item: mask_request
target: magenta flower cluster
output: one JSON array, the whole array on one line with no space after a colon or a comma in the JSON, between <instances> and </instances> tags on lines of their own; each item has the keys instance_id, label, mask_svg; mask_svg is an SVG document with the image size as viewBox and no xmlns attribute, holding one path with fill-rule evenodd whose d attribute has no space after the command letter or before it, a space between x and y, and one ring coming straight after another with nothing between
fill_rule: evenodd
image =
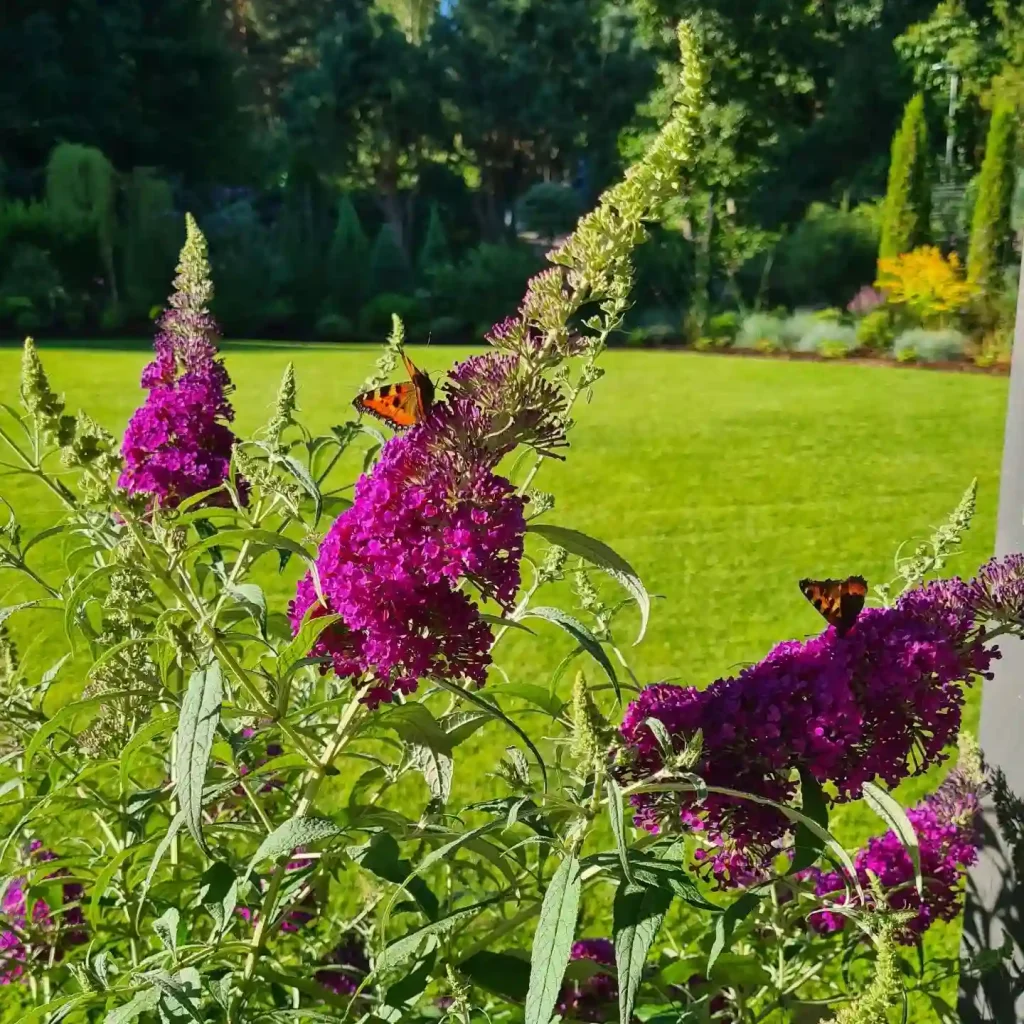
<instances>
[{"instance_id":1,"label":"magenta flower cluster","mask_svg":"<svg viewBox=\"0 0 1024 1024\"><path fill-rule=\"evenodd\" d=\"M603 972L598 972L583 980L564 981L559 997L557 1009L564 1019L593 1022L613 1021L618 1019L618 989L615 977ZM592 938L578 941L572 946L571 961L590 960L605 966L615 967L615 955L613 942L605 938Z\"/></svg>"},{"instance_id":2,"label":"magenta flower cluster","mask_svg":"<svg viewBox=\"0 0 1024 1024\"><path fill-rule=\"evenodd\" d=\"M335 994L341 996L351 996L355 994L361 982L370 971L370 965L363 944L357 935L352 934L344 936L325 959L323 967L315 973L315 980Z\"/></svg>"},{"instance_id":3,"label":"magenta flower cluster","mask_svg":"<svg viewBox=\"0 0 1024 1024\"><path fill-rule=\"evenodd\" d=\"M784 804L796 797L796 769L807 769L819 782L833 785L841 802L859 797L863 783L878 778L891 785L940 761L959 730L964 686L987 671L998 652L984 648L984 635L965 599L967 585L949 580L909 592L894 607L864 609L851 630L841 638L832 627L807 642L781 642L766 658L734 677L717 680L704 690L665 684L648 687L627 709L621 729L624 745L617 769L626 780L656 783L672 774L647 720L660 720L678 752L700 731L702 738L701 762L692 768L710 786L729 788ZM635 824L653 832L677 822L706 834L708 847L697 856L703 869L723 885L745 885L764 873L784 842L790 825L776 809L712 792L702 803L687 793L634 793Z\"/></svg>"},{"instance_id":4,"label":"magenta flower cluster","mask_svg":"<svg viewBox=\"0 0 1024 1024\"><path fill-rule=\"evenodd\" d=\"M313 653L330 656L337 675L371 683L362 699L371 706L392 700L395 693L411 694L422 677L431 676L483 685L490 660L491 633L476 604L459 585L466 580L505 609L512 603L520 582L519 565L523 550L525 500L493 468L518 438L501 438L491 428L503 396L502 388L513 374L515 358L490 355L470 359L452 371L452 397L436 406L426 420L386 444L374 470L357 481L353 505L335 521L321 545L314 574L301 579L289 612L296 632L306 616L334 613L342 620L323 631Z\"/></svg>"},{"instance_id":5,"label":"magenta flower cluster","mask_svg":"<svg viewBox=\"0 0 1024 1024\"><path fill-rule=\"evenodd\" d=\"M79 882L67 882L62 887L62 907L55 911L41 898L28 905L28 878L15 876L7 885L0 899L0 985L13 984L24 976L27 965L36 960L60 960L67 948L87 942L84 918L80 906L83 890ZM43 862L57 859L56 854L43 849L37 840L30 845L30 859ZM67 871L62 869L45 877L56 878L67 876Z\"/></svg>"},{"instance_id":6,"label":"magenta flower cluster","mask_svg":"<svg viewBox=\"0 0 1024 1024\"><path fill-rule=\"evenodd\" d=\"M187 497L218 487L227 479L235 437L228 425L235 415L227 396L231 386L227 372L216 351L217 325L205 306L212 292L201 235L190 220L189 231L168 309L162 314L154 345L156 358L144 368L141 384L150 391L144 405L133 414L126 431L122 447L124 466L118 484L129 492L151 495L156 502L172 508Z\"/></svg>"},{"instance_id":7,"label":"magenta flower cluster","mask_svg":"<svg viewBox=\"0 0 1024 1024\"><path fill-rule=\"evenodd\" d=\"M896 910L915 910L916 914L899 938L910 945L937 920L952 921L959 913L965 871L975 862L981 844L979 783L961 769L955 769L935 792L906 813L918 838L923 885L923 898L917 893L913 863L901 839L892 831L873 838L855 855L854 864L862 887L870 900L870 878L876 876L885 890L887 905ZM842 874L813 868L800 873L800 877L813 883L817 895L831 898L832 904L847 908L857 902L856 894L848 893ZM822 909L811 914L808 922L821 934L842 930L849 918L839 910Z\"/></svg>"},{"instance_id":8,"label":"magenta flower cluster","mask_svg":"<svg viewBox=\"0 0 1024 1024\"><path fill-rule=\"evenodd\" d=\"M877 289L870 285L863 285L848 303L846 308L851 313L858 315L864 315L873 311L885 302L885 294Z\"/></svg>"}]
</instances>

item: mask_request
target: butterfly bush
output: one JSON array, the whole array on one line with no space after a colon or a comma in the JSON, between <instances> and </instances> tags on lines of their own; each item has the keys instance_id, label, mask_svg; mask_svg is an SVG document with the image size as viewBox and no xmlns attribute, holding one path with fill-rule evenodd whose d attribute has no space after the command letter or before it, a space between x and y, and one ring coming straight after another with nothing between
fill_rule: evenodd
<instances>
[{"instance_id":1,"label":"butterfly bush","mask_svg":"<svg viewBox=\"0 0 1024 1024\"><path fill-rule=\"evenodd\" d=\"M124 467L118 482L130 494L141 493L166 506L174 506L189 497L218 487L227 479L235 437L228 425L235 415L227 396L231 389L230 378L216 351L217 325L208 309L213 293L204 239L191 215L187 219L187 236L168 309L162 314L154 344L155 358L145 368L140 382L150 395L129 421L122 447Z\"/></svg>"},{"instance_id":2,"label":"butterfly bush","mask_svg":"<svg viewBox=\"0 0 1024 1024\"><path fill-rule=\"evenodd\" d=\"M341 996L351 996L355 995L361 983L370 972L370 965L363 942L357 935L349 934L342 938L325 959L323 965L315 974L316 981L335 994Z\"/></svg>"},{"instance_id":3,"label":"butterfly bush","mask_svg":"<svg viewBox=\"0 0 1024 1024\"><path fill-rule=\"evenodd\" d=\"M316 436L299 420L295 372L287 369L269 423L249 438L233 437L229 378L218 355L204 242L191 218L173 294L142 381L150 396L128 425L119 461L116 440L53 394L33 344L24 349L20 411L0 407L4 451L67 510L56 527L24 539L11 507L0 501L0 572L27 592L0 612L0 810L5 832L0 897L0 975L7 1005L64 1020L225 1020L243 1024L286 1019L520 1022L525 1019L766 1021L803 998L856 1002L823 960L845 945L891 969L889 947L871 952L858 938L955 912L955 875L971 858L970 791L954 781L910 815L920 834L928 888L915 903L906 860L891 835L876 838L855 857L860 880L884 879L856 904L811 845L799 849L809 869L766 879L771 863L793 843L780 810L823 784L835 802L855 799L869 779L894 783L941 760L959 725L964 686L989 671L997 632L1024 632L1024 559L992 562L972 580L930 584L860 616L848 634L780 644L759 664L702 690L660 683L638 692L620 728L611 690L640 683L616 634L620 609L649 603L638 573L600 541L549 521L532 529L539 553L523 551L528 521L553 509L553 498L531 488L541 464L566 455L574 405L602 376L596 360L629 307L633 250L697 165L704 79L692 30L680 28L686 67L673 115L642 161L605 195L529 285L519 310L489 331L490 348L451 366L420 421L388 442L354 418ZM480 695L505 628L529 613L565 630L570 658L593 659L607 683L578 670L569 701L564 680L515 679ZM25 615L58 610L73 660L38 666L18 631ZM460 746L483 728L509 746L471 785L487 798L469 803ZM934 573L965 525L957 519L928 555L896 561L907 587ZM569 576L575 609L539 605L537 591ZM869 998L892 1005L900 977L880 971ZM68 541L64 575L38 553L55 536ZM343 462L367 436L374 438L354 487ZM611 918L616 937L573 940L582 925ZM381 385L395 367L402 339L397 330L378 366ZM286 618L275 596L305 558ZM622 813L628 796L640 828L689 836L635 834ZM714 883L758 886L735 899L710 891ZM613 606L605 591L621 585L629 598ZM826 941L840 914L857 921ZM697 845L697 877L683 856ZM529 971L519 954L533 940Z\"/></svg>"},{"instance_id":4,"label":"butterfly bush","mask_svg":"<svg viewBox=\"0 0 1024 1024\"><path fill-rule=\"evenodd\" d=\"M68 881L61 886L62 902L61 908L51 908L44 899L34 899L29 906L29 878L17 875L8 882L0 898L0 985L9 985L19 980L39 962L45 963L61 960L68 949L89 941L80 904L84 890L79 882ZM29 846L29 864L57 860L57 854L43 848L40 841L34 840ZM68 871L61 869L46 876L47 880L67 877Z\"/></svg>"},{"instance_id":5,"label":"butterfly bush","mask_svg":"<svg viewBox=\"0 0 1024 1024\"><path fill-rule=\"evenodd\" d=\"M564 1019L595 1022L614 1021L618 1019L618 987L614 975L599 971L584 980L567 982L562 986L557 1007L558 1011ZM613 942L605 937L579 940L573 944L570 956L571 961L589 960L603 966L615 967L615 950Z\"/></svg>"},{"instance_id":6,"label":"butterfly bush","mask_svg":"<svg viewBox=\"0 0 1024 1024\"><path fill-rule=\"evenodd\" d=\"M864 783L879 778L892 785L939 762L960 728L964 686L987 674L997 652L985 646L985 629L976 626L976 613L966 601L969 588L955 580L907 592L893 607L864 609L847 635L840 637L833 626L809 641L786 641L738 676L719 679L703 690L666 684L649 686L627 708L621 728L623 747L618 756L618 772L625 780L655 780L672 772L649 720L660 722L678 751L699 732L702 758L694 770L711 787L734 789L778 803L792 803L797 793L797 769L808 771L820 783L833 785L837 802L858 798ZM708 845L695 853L697 862L723 885L747 885L766 874L789 829L787 819L774 808L711 791L703 802L694 793L642 792L632 796L637 826L652 832L681 825L706 834Z\"/></svg>"},{"instance_id":7,"label":"butterfly bush","mask_svg":"<svg viewBox=\"0 0 1024 1024\"><path fill-rule=\"evenodd\" d=\"M918 838L923 896L916 890L914 865L903 841L892 830L873 838L855 855L854 863L862 890L870 895L872 878L877 878L883 888L888 906L896 910L914 912L899 931L899 940L910 946L937 920L952 921L960 911L966 869L975 863L982 841L980 822L980 801L985 783L977 753L966 747L960 763L935 792L906 812ZM848 910L856 905L857 895L847 893L843 875L811 867L798 876L812 883L817 895L828 898L843 909L813 911L808 921L816 931L826 934L842 930L849 922Z\"/></svg>"}]
</instances>

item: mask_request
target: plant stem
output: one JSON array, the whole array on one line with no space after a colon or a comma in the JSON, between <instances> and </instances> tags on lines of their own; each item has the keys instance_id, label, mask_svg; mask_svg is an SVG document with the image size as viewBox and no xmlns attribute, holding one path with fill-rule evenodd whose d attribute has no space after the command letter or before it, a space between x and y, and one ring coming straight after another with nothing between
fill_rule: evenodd
<instances>
[{"instance_id":1,"label":"plant stem","mask_svg":"<svg viewBox=\"0 0 1024 1024\"><path fill-rule=\"evenodd\" d=\"M301 797L296 807L293 817L299 818L305 817L314 804L320 788L334 761L350 738L354 730L366 713L366 706L360 703L357 693L352 699L342 715L334 735L325 747L315 767L309 774ZM243 982L250 982L265 941L267 926L272 917L286 869L287 859L282 857L274 869L260 915L256 923L243 972Z\"/></svg>"}]
</instances>

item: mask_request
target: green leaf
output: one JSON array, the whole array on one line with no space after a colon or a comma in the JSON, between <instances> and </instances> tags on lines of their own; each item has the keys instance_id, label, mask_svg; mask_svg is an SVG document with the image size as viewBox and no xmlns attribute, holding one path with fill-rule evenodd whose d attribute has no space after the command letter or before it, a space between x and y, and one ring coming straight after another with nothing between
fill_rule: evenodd
<instances>
[{"instance_id":1,"label":"green leaf","mask_svg":"<svg viewBox=\"0 0 1024 1024\"><path fill-rule=\"evenodd\" d=\"M465 711L463 712L453 712L444 716L439 720L439 724L444 730L453 748L468 739L487 723L492 717L480 711Z\"/></svg>"},{"instance_id":2,"label":"green leaf","mask_svg":"<svg viewBox=\"0 0 1024 1024\"><path fill-rule=\"evenodd\" d=\"M619 1016L622 1021L631 1021L647 957L673 899L672 891L633 883L623 880L616 891L613 906L613 930L619 993Z\"/></svg>"},{"instance_id":3,"label":"green leaf","mask_svg":"<svg viewBox=\"0 0 1024 1024\"><path fill-rule=\"evenodd\" d=\"M104 579L120 569L120 564L112 563L101 566L90 573L78 584L74 587L65 604L65 633L74 649L74 625L84 598Z\"/></svg>"},{"instance_id":4,"label":"green leaf","mask_svg":"<svg viewBox=\"0 0 1024 1024\"><path fill-rule=\"evenodd\" d=\"M442 804L446 804L450 796L453 777L454 763L452 757L442 751L433 749L429 745L411 744L410 749L412 763L422 774L432 797Z\"/></svg>"},{"instance_id":5,"label":"green leaf","mask_svg":"<svg viewBox=\"0 0 1024 1024\"><path fill-rule=\"evenodd\" d=\"M248 529L235 529L221 531L190 546L186 554L192 557L212 547L239 548L245 543L264 548L286 551L299 556L309 563L314 560L313 556L298 542L273 531L252 528Z\"/></svg>"},{"instance_id":6,"label":"green leaf","mask_svg":"<svg viewBox=\"0 0 1024 1024\"><path fill-rule=\"evenodd\" d=\"M488 688L488 693L519 698L527 701L540 708L553 718L558 718L561 714L564 705L563 701L553 694L545 687L530 683L503 683Z\"/></svg>"},{"instance_id":7,"label":"green leaf","mask_svg":"<svg viewBox=\"0 0 1024 1024\"><path fill-rule=\"evenodd\" d=\"M116 852L106 863L102 871L91 888L92 892L89 904L87 908L87 915L92 923L96 923L99 919L99 915L101 908L101 901L105 895L115 875L125 860L136 852L137 847L127 847Z\"/></svg>"},{"instance_id":8,"label":"green leaf","mask_svg":"<svg viewBox=\"0 0 1024 1024\"><path fill-rule=\"evenodd\" d=\"M100 696L67 704L37 729L25 751L25 766L29 766L34 756L39 753L48 738L66 725L74 721L79 715L94 714L99 711L105 702L113 698L115 694L109 692Z\"/></svg>"},{"instance_id":9,"label":"green leaf","mask_svg":"<svg viewBox=\"0 0 1024 1024\"><path fill-rule=\"evenodd\" d=\"M155 1010L160 998L160 989L150 987L137 992L129 1002L110 1011L104 1019L104 1024L129 1024L141 1015Z\"/></svg>"},{"instance_id":10,"label":"green leaf","mask_svg":"<svg viewBox=\"0 0 1024 1024\"><path fill-rule=\"evenodd\" d=\"M606 544L575 530L548 524L534 524L527 527L528 532L534 533L601 568L616 580L636 602L641 618L641 623L635 645L640 643L646 632L650 615L650 597L639 576L629 563Z\"/></svg>"},{"instance_id":11,"label":"green leaf","mask_svg":"<svg viewBox=\"0 0 1024 1024\"><path fill-rule=\"evenodd\" d=\"M917 835L903 808L891 795L873 783L865 782L862 789L865 801L899 839L911 860L915 875L915 884L919 895L923 895L923 881L920 860L920 850Z\"/></svg>"},{"instance_id":12,"label":"green leaf","mask_svg":"<svg viewBox=\"0 0 1024 1024\"><path fill-rule=\"evenodd\" d=\"M164 947L172 954L176 953L177 946L178 930L180 922L180 914L176 907L171 906L163 914L153 921L153 928Z\"/></svg>"},{"instance_id":13,"label":"green leaf","mask_svg":"<svg viewBox=\"0 0 1024 1024\"><path fill-rule=\"evenodd\" d=\"M525 1024L549 1024L569 960L578 914L581 889L580 863L575 854L571 854L559 865L548 886L543 901L532 947L530 979L525 1008Z\"/></svg>"},{"instance_id":14,"label":"green leaf","mask_svg":"<svg viewBox=\"0 0 1024 1024\"><path fill-rule=\"evenodd\" d=\"M219 663L215 660L192 673L182 705L176 732L177 753L175 768L176 792L186 826L204 853L209 851L202 832L203 790L216 730L219 723L223 689L223 680Z\"/></svg>"},{"instance_id":15,"label":"green leaf","mask_svg":"<svg viewBox=\"0 0 1024 1024\"><path fill-rule=\"evenodd\" d=\"M164 835L158 843L139 893L136 917L136 927L138 927L145 905L146 898L156 872L163 857L166 853L184 821L183 812L179 811L171 820Z\"/></svg>"},{"instance_id":16,"label":"green leaf","mask_svg":"<svg viewBox=\"0 0 1024 1024\"><path fill-rule=\"evenodd\" d=\"M715 936L711 949L705 975L710 976L718 957L727 950L731 942L736 925L748 916L758 905L762 897L754 892L750 891L743 894L720 914L716 918L716 927Z\"/></svg>"},{"instance_id":17,"label":"green leaf","mask_svg":"<svg viewBox=\"0 0 1024 1024\"><path fill-rule=\"evenodd\" d=\"M531 635L535 635L534 631L520 621L511 618L484 613L480 613L479 618L483 621L489 624L501 627L510 627L527 633Z\"/></svg>"},{"instance_id":18,"label":"green leaf","mask_svg":"<svg viewBox=\"0 0 1024 1024\"><path fill-rule=\"evenodd\" d=\"M281 678L287 678L298 661L304 661L322 632L340 620L341 616L333 613L314 616L307 615L295 637L276 655Z\"/></svg>"},{"instance_id":19,"label":"green leaf","mask_svg":"<svg viewBox=\"0 0 1024 1024\"><path fill-rule=\"evenodd\" d=\"M293 817L282 824L265 838L251 860L243 877L243 881L249 877L257 864L267 858L278 859L281 855L290 853L297 847L342 834L346 830L327 819L312 817Z\"/></svg>"},{"instance_id":20,"label":"green leaf","mask_svg":"<svg viewBox=\"0 0 1024 1024\"><path fill-rule=\"evenodd\" d=\"M0 624L17 612L38 606L41 602L37 600L18 603L10 606L0 607Z\"/></svg>"},{"instance_id":21,"label":"green leaf","mask_svg":"<svg viewBox=\"0 0 1024 1024\"><path fill-rule=\"evenodd\" d=\"M242 606L250 615L256 623L261 637L266 640L267 634L267 605L264 593L260 586L251 584L229 584L224 587L225 592Z\"/></svg>"},{"instance_id":22,"label":"green leaf","mask_svg":"<svg viewBox=\"0 0 1024 1024\"><path fill-rule=\"evenodd\" d=\"M173 731L175 723L175 714L171 712L159 713L146 723L130 738L121 752L119 772L120 776L120 784L122 791L126 791L130 783L130 772L133 756L142 748L146 748L152 739L163 731Z\"/></svg>"},{"instance_id":23,"label":"green leaf","mask_svg":"<svg viewBox=\"0 0 1024 1024\"><path fill-rule=\"evenodd\" d=\"M384 996L384 1002L387 1006L400 1009L413 1000L423 992L430 980L436 960L436 952L433 952L388 988Z\"/></svg>"},{"instance_id":24,"label":"green leaf","mask_svg":"<svg viewBox=\"0 0 1024 1024\"><path fill-rule=\"evenodd\" d=\"M196 1005L195 998L201 998L199 973L193 968L185 968L176 976L166 971L158 971L148 976L162 992L161 1011L173 1019L189 1018L199 1024L204 1024L204 1019Z\"/></svg>"},{"instance_id":25,"label":"green leaf","mask_svg":"<svg viewBox=\"0 0 1024 1024\"><path fill-rule=\"evenodd\" d=\"M406 741L413 744L427 747L448 755L453 752L450 738L425 705L417 702L411 702L406 704L390 706L379 718L381 724L393 730Z\"/></svg>"},{"instance_id":26,"label":"green leaf","mask_svg":"<svg viewBox=\"0 0 1024 1024\"><path fill-rule=\"evenodd\" d=\"M606 782L607 797L610 822L617 847L624 875L629 882L633 881L629 860L625 829L622 792L618 784L613 778L609 777Z\"/></svg>"},{"instance_id":27,"label":"green leaf","mask_svg":"<svg viewBox=\"0 0 1024 1024\"><path fill-rule=\"evenodd\" d=\"M479 915L483 911L501 901L505 897L492 897L467 907L456 910L447 916L424 926L407 934L385 948L376 963L375 973L380 973L399 966L415 955L424 940L446 933L461 923Z\"/></svg>"},{"instance_id":28,"label":"green leaf","mask_svg":"<svg viewBox=\"0 0 1024 1024\"><path fill-rule=\"evenodd\" d=\"M828 830L829 818L826 797L816 778L805 766L800 766L801 792L802 811L824 829ZM813 865L818 858L825 845L820 836L815 836L804 824L798 824L794 836L794 854L787 874L801 871Z\"/></svg>"},{"instance_id":29,"label":"green leaf","mask_svg":"<svg viewBox=\"0 0 1024 1024\"><path fill-rule=\"evenodd\" d=\"M423 879L418 877L409 861L401 859L397 841L389 833L381 832L375 834L365 846L351 848L347 851L354 861L377 876L402 888L412 896L431 919L436 919L439 912L439 904L437 898Z\"/></svg>"},{"instance_id":30,"label":"green leaf","mask_svg":"<svg viewBox=\"0 0 1024 1024\"><path fill-rule=\"evenodd\" d=\"M200 880L200 901L214 920L219 932L223 932L229 923L237 902L237 880L231 867L225 861L216 861L205 871Z\"/></svg>"},{"instance_id":31,"label":"green leaf","mask_svg":"<svg viewBox=\"0 0 1024 1024\"><path fill-rule=\"evenodd\" d=\"M590 629L577 619L557 608L542 606L528 609L521 617L530 617L543 619L556 624L576 640L578 644L598 662L607 674L617 697L621 702L621 691L614 668L606 653Z\"/></svg>"},{"instance_id":32,"label":"green leaf","mask_svg":"<svg viewBox=\"0 0 1024 1024\"><path fill-rule=\"evenodd\" d=\"M22 559L26 558L30 550L38 544L65 531L68 527L64 524L60 524L44 529L29 539L22 549Z\"/></svg>"},{"instance_id":33,"label":"green leaf","mask_svg":"<svg viewBox=\"0 0 1024 1024\"><path fill-rule=\"evenodd\" d=\"M519 1003L525 1000L528 992L530 976L530 965L528 957L514 955L508 952L479 951L456 965L458 972L464 975L474 984L501 997Z\"/></svg>"},{"instance_id":34,"label":"green leaf","mask_svg":"<svg viewBox=\"0 0 1024 1024\"><path fill-rule=\"evenodd\" d=\"M314 504L314 525L319 521L323 510L323 499L321 491L307 468L292 456L286 455L278 459L283 462L286 468L313 500Z\"/></svg>"},{"instance_id":35,"label":"green leaf","mask_svg":"<svg viewBox=\"0 0 1024 1024\"><path fill-rule=\"evenodd\" d=\"M502 711L500 707L474 692L440 676L435 679L439 685L476 706L504 724L518 735L528 747L536 760L541 772L544 789L547 790L547 775L546 766L539 750L532 740L521 727Z\"/></svg>"}]
</instances>

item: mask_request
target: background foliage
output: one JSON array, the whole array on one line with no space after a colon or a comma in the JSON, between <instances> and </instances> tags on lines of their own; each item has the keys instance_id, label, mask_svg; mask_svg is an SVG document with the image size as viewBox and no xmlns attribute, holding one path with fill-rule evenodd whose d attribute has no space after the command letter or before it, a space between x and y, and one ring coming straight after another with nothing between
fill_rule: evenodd
<instances>
[{"instance_id":1,"label":"background foliage","mask_svg":"<svg viewBox=\"0 0 1024 1024\"><path fill-rule=\"evenodd\" d=\"M973 224L987 294L1001 295L1021 220L1012 213L1021 152L1013 131L1024 92L1024 13L1008 0L852 0L793 11L787 0L751 5L739 0L321 0L111 0L13 0L0 21L0 114L6 129L0 161L0 332L43 328L68 334L143 333L180 237L181 213L193 209L208 236L219 287L216 311L229 334L349 338L380 331L380 295L403 295L412 336L471 338L504 314L552 238L564 232L647 139L665 110L664 70L672 60L671 26L682 16L695 16L716 57L698 185L640 253L636 308L627 325L639 343L667 338L697 341L714 314L767 305L844 307L873 278L872 249L890 257L927 242L967 258ZM960 327L977 341L998 336L1001 321L989 302ZM459 309L450 268L475 279L466 309ZM980 181L991 120L1001 145ZM899 131L906 107L914 123L910 157Z\"/></svg>"}]
</instances>

